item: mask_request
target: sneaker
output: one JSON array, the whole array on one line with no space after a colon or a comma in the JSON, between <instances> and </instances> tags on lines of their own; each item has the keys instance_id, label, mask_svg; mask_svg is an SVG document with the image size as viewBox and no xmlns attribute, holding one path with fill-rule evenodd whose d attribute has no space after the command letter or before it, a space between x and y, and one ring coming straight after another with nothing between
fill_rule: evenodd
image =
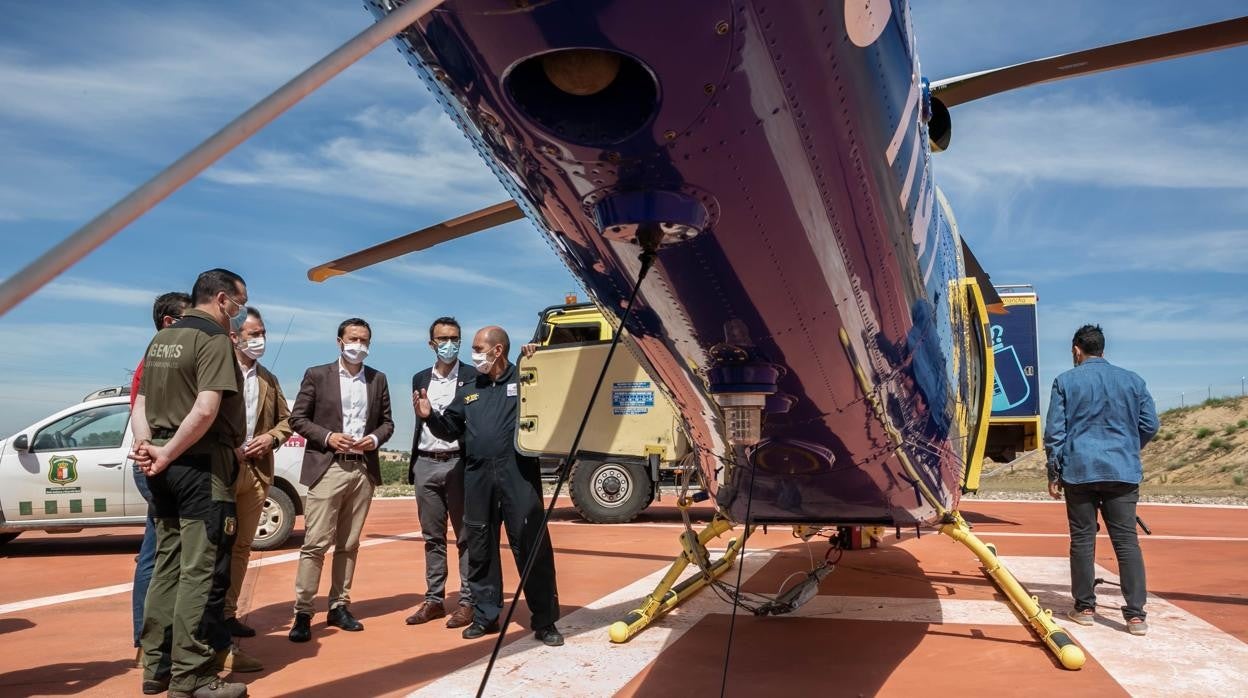
<instances>
[{"instance_id":1,"label":"sneaker","mask_svg":"<svg viewBox=\"0 0 1248 698\"><path fill-rule=\"evenodd\" d=\"M1095 613L1094 609L1086 609L1080 610L1076 609L1068 612L1067 617L1076 623L1083 626L1090 626L1094 625Z\"/></svg>"},{"instance_id":2,"label":"sneaker","mask_svg":"<svg viewBox=\"0 0 1248 698\"><path fill-rule=\"evenodd\" d=\"M1147 632L1147 623L1143 618L1135 617L1133 618L1127 619L1127 629L1130 634L1138 636L1145 636Z\"/></svg>"},{"instance_id":3,"label":"sneaker","mask_svg":"<svg viewBox=\"0 0 1248 698\"><path fill-rule=\"evenodd\" d=\"M542 628L537 629L534 634L535 638L539 640L547 646L554 647L562 646L564 643L564 638L553 623Z\"/></svg>"},{"instance_id":4,"label":"sneaker","mask_svg":"<svg viewBox=\"0 0 1248 698\"><path fill-rule=\"evenodd\" d=\"M244 698L248 695L246 685L241 683L230 683L223 681L220 677L216 677L209 683L201 686L189 692L177 690L169 690L169 698Z\"/></svg>"}]
</instances>

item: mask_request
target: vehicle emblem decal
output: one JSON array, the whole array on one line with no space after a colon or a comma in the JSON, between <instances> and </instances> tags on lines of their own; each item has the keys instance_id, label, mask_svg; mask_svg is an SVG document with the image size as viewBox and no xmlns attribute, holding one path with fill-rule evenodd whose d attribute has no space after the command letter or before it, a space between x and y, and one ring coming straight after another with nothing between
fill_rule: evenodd
<instances>
[{"instance_id":1,"label":"vehicle emblem decal","mask_svg":"<svg viewBox=\"0 0 1248 698\"><path fill-rule=\"evenodd\" d=\"M77 464L77 456L53 456L49 459L48 466L48 481L57 485L65 485L76 481L78 477Z\"/></svg>"}]
</instances>

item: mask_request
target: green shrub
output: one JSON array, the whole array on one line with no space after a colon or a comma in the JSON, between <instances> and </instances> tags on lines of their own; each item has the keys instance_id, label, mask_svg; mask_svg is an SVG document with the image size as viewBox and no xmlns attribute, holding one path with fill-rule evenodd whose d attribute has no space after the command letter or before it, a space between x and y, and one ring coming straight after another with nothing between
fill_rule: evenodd
<instances>
[{"instance_id":1,"label":"green shrub","mask_svg":"<svg viewBox=\"0 0 1248 698\"><path fill-rule=\"evenodd\" d=\"M1248 419L1244 419L1238 421L1236 426L1241 429L1248 429Z\"/></svg>"},{"instance_id":2,"label":"green shrub","mask_svg":"<svg viewBox=\"0 0 1248 698\"><path fill-rule=\"evenodd\" d=\"M1228 436L1233 435L1237 431L1238 427L1235 425L1229 425L1224 428L1224 434Z\"/></svg>"},{"instance_id":3,"label":"green shrub","mask_svg":"<svg viewBox=\"0 0 1248 698\"><path fill-rule=\"evenodd\" d=\"M1240 473L1233 476L1233 480L1234 484L1238 486L1243 486L1245 478L1243 474Z\"/></svg>"},{"instance_id":4,"label":"green shrub","mask_svg":"<svg viewBox=\"0 0 1248 698\"><path fill-rule=\"evenodd\" d=\"M1220 449L1228 451L1233 450L1233 445L1229 442L1220 438L1214 438L1209 442L1208 447L1210 449Z\"/></svg>"},{"instance_id":5,"label":"green shrub","mask_svg":"<svg viewBox=\"0 0 1248 698\"><path fill-rule=\"evenodd\" d=\"M1209 428L1205 427L1200 427L1195 433L1196 439L1203 439L1213 434L1213 430Z\"/></svg>"},{"instance_id":6,"label":"green shrub","mask_svg":"<svg viewBox=\"0 0 1248 698\"><path fill-rule=\"evenodd\" d=\"M1170 464L1166 467L1166 470L1173 471L1183 467L1185 463L1181 461L1177 461L1179 462L1174 462Z\"/></svg>"},{"instance_id":7,"label":"green shrub","mask_svg":"<svg viewBox=\"0 0 1248 698\"><path fill-rule=\"evenodd\" d=\"M405 484L407 480L408 462L396 460L380 460L380 467L382 479L382 483L386 485L393 484Z\"/></svg>"}]
</instances>

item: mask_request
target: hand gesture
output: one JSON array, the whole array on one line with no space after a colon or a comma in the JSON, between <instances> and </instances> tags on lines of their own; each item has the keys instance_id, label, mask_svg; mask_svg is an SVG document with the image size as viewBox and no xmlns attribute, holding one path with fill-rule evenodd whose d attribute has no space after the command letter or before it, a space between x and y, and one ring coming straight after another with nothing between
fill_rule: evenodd
<instances>
[{"instance_id":1,"label":"hand gesture","mask_svg":"<svg viewBox=\"0 0 1248 698\"><path fill-rule=\"evenodd\" d=\"M521 346L520 351L522 358L529 358L539 349L539 345L535 343L527 343Z\"/></svg>"},{"instance_id":2,"label":"hand gesture","mask_svg":"<svg viewBox=\"0 0 1248 698\"><path fill-rule=\"evenodd\" d=\"M1060 480L1051 482L1048 485L1048 491L1050 496L1054 499L1062 499L1063 495L1063 485Z\"/></svg>"},{"instance_id":3,"label":"hand gesture","mask_svg":"<svg viewBox=\"0 0 1248 698\"><path fill-rule=\"evenodd\" d=\"M345 453L352 448L355 441L345 434L341 433L333 433L329 436L328 445L336 452L341 453Z\"/></svg>"},{"instance_id":4,"label":"hand gesture","mask_svg":"<svg viewBox=\"0 0 1248 698\"><path fill-rule=\"evenodd\" d=\"M353 442L352 448L357 450L368 451L375 450L377 447L375 439L370 436L366 435L365 436Z\"/></svg>"},{"instance_id":5,"label":"hand gesture","mask_svg":"<svg viewBox=\"0 0 1248 698\"><path fill-rule=\"evenodd\" d=\"M260 457L267 453L271 452L276 441L274 437L270 434L263 434L253 437L243 448L244 456L249 459L252 459Z\"/></svg>"},{"instance_id":6,"label":"hand gesture","mask_svg":"<svg viewBox=\"0 0 1248 698\"><path fill-rule=\"evenodd\" d=\"M432 406L425 389L421 389L413 392L413 405L417 416L422 419L426 419L430 417L432 413Z\"/></svg>"},{"instance_id":7,"label":"hand gesture","mask_svg":"<svg viewBox=\"0 0 1248 698\"><path fill-rule=\"evenodd\" d=\"M167 451L167 446L158 446L148 443L141 447L146 454L147 458L146 463L136 458L136 462L140 463L140 468L147 477L153 477L166 469L170 464L171 460Z\"/></svg>"}]
</instances>

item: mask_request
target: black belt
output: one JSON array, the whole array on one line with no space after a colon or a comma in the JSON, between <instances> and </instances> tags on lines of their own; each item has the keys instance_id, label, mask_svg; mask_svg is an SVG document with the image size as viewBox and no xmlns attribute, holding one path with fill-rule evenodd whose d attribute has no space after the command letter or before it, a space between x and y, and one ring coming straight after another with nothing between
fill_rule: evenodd
<instances>
[{"instance_id":1,"label":"black belt","mask_svg":"<svg viewBox=\"0 0 1248 698\"><path fill-rule=\"evenodd\" d=\"M176 433L176 429L172 429L155 427L156 428L151 428L151 438L160 439L171 439Z\"/></svg>"},{"instance_id":2,"label":"black belt","mask_svg":"<svg viewBox=\"0 0 1248 698\"><path fill-rule=\"evenodd\" d=\"M443 451L439 452L419 451L417 453L418 457L421 457L436 461L449 461L449 460L460 457L460 451L456 450L452 451Z\"/></svg>"},{"instance_id":3,"label":"black belt","mask_svg":"<svg viewBox=\"0 0 1248 698\"><path fill-rule=\"evenodd\" d=\"M337 453L334 460L352 462L364 462L365 458L363 454L349 453Z\"/></svg>"}]
</instances>

